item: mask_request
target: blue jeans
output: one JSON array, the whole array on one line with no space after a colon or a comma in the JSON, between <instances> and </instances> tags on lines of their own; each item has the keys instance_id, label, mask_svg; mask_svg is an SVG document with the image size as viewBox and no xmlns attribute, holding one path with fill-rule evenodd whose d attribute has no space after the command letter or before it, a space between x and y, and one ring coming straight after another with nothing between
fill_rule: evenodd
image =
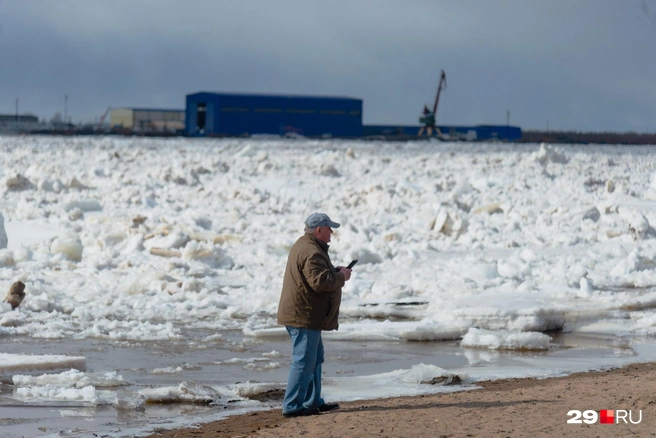
<instances>
[{"instance_id":1,"label":"blue jeans","mask_svg":"<svg viewBox=\"0 0 656 438\"><path fill-rule=\"evenodd\" d=\"M314 330L285 326L292 340L292 360L285 394L283 402L283 414L293 413L303 408L317 408L325 403L321 396L321 382L322 364L324 360L324 350L320 330Z\"/></svg>"}]
</instances>

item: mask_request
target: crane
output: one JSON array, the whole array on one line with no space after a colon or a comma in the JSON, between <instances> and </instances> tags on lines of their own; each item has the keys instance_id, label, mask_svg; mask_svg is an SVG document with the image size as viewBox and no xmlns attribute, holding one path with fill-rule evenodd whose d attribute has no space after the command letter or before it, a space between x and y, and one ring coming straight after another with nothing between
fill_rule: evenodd
<instances>
[{"instance_id":1,"label":"crane","mask_svg":"<svg viewBox=\"0 0 656 438\"><path fill-rule=\"evenodd\" d=\"M441 133L437 127L436 122L436 117L438 105L439 100L441 91L446 88L446 76L444 70L441 70L441 74L438 86L437 94L435 100L433 108L431 112L427 105L424 106L423 113L419 120L424 126L421 127L418 133L418 136L421 136L426 129L427 135L431 137L433 129L435 129L437 135L441 137Z\"/></svg>"},{"instance_id":2,"label":"crane","mask_svg":"<svg viewBox=\"0 0 656 438\"><path fill-rule=\"evenodd\" d=\"M100 132L103 124L105 120L111 109L111 108L112 107L108 106L105 112L101 117L97 126L96 131L96 132Z\"/></svg>"}]
</instances>

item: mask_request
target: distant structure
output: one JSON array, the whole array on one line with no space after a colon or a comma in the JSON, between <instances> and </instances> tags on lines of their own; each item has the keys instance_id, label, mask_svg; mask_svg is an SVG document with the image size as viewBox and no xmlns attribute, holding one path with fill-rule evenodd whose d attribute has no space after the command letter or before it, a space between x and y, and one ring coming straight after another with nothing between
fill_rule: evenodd
<instances>
[{"instance_id":1,"label":"distant structure","mask_svg":"<svg viewBox=\"0 0 656 438\"><path fill-rule=\"evenodd\" d=\"M185 133L189 136L244 136L264 134L317 137L360 137L362 133L362 100L348 97L334 97L228 93L199 92L186 96L186 122Z\"/></svg>"},{"instance_id":2,"label":"distant structure","mask_svg":"<svg viewBox=\"0 0 656 438\"><path fill-rule=\"evenodd\" d=\"M604 144L645 145L656 145L656 133L646 133L626 132L622 133L606 132L587 132L565 131L535 131L529 130L522 132L522 137L521 142L530 143L540 143L579 144Z\"/></svg>"},{"instance_id":3,"label":"distant structure","mask_svg":"<svg viewBox=\"0 0 656 438\"><path fill-rule=\"evenodd\" d=\"M436 126L436 118L440 94L442 90L446 88L446 74L442 69L437 92L432 111L425 105L419 120L423 125L418 132L418 136L421 136L426 131L427 136L432 136L434 129L438 137L441 137L441 132L438 126Z\"/></svg>"},{"instance_id":4,"label":"distant structure","mask_svg":"<svg viewBox=\"0 0 656 438\"><path fill-rule=\"evenodd\" d=\"M110 111L110 129L116 129L134 133L183 133L185 126L185 110L167 109L135 108L112 108Z\"/></svg>"},{"instance_id":5,"label":"distant structure","mask_svg":"<svg viewBox=\"0 0 656 438\"><path fill-rule=\"evenodd\" d=\"M426 139L421 129L436 132L438 140L451 141L490 141L511 142L526 141L520 127L509 125L479 125L471 126L449 125L436 125L435 117L439 95L445 81L441 79L433 110L425 106L420 122L424 125L363 125L363 100L351 97L209 92L199 92L186 95L185 109L160 109L156 108L108 107L95 124L77 125L64 122L58 112L49 123L40 122L36 116L28 114L22 115L8 114L0 115L0 133L26 133L60 135L96 135L109 134L155 136L185 135L191 137L244 137L265 135L269 136L323 138L357 138L398 141ZM567 141L581 141L580 136L567 135ZM535 134L532 139L545 136ZM548 133L549 138L554 137L553 133ZM654 141L650 138L642 141Z\"/></svg>"},{"instance_id":6,"label":"distant structure","mask_svg":"<svg viewBox=\"0 0 656 438\"><path fill-rule=\"evenodd\" d=\"M10 114L0 114L0 133L21 133L30 132L41 129L42 129L48 125L41 123L40 124L37 116L26 114L22 115Z\"/></svg>"},{"instance_id":7,"label":"distant structure","mask_svg":"<svg viewBox=\"0 0 656 438\"><path fill-rule=\"evenodd\" d=\"M446 140L461 141L508 141L512 142L517 141L522 138L522 131L520 127L505 125L477 125L473 126L439 125L438 127L442 139ZM377 137L396 138L400 139L413 137L417 136L418 129L422 127L414 125L363 125L363 137Z\"/></svg>"}]
</instances>

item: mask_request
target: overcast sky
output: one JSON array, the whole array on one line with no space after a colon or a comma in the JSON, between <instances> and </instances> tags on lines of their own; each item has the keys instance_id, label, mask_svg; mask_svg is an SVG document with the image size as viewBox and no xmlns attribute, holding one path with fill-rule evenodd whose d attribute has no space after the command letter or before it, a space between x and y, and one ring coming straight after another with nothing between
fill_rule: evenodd
<instances>
[{"instance_id":1,"label":"overcast sky","mask_svg":"<svg viewBox=\"0 0 656 438\"><path fill-rule=\"evenodd\" d=\"M505 124L508 109L511 125L534 129L597 131L656 132L656 0L207 0L0 0L0 113L15 113L15 98L19 98L19 113L32 113L49 120L57 111L63 113L68 94L68 113L76 123L97 120L108 107L184 108L186 94L202 91L249 92L350 96L363 99L363 122L370 124L416 124L423 105L434 101L440 70L445 69L448 85L438 108L438 124Z\"/></svg>"}]
</instances>

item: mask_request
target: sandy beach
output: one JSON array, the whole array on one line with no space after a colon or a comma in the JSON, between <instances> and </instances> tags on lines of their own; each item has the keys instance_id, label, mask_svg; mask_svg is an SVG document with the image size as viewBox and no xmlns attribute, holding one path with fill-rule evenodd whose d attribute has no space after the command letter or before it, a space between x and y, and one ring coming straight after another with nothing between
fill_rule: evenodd
<instances>
[{"instance_id":1,"label":"sandy beach","mask_svg":"<svg viewBox=\"0 0 656 438\"><path fill-rule=\"evenodd\" d=\"M341 437L568 437L583 437L656 436L656 372L654 364L636 364L613 370L574 374L564 377L539 380L533 379L513 379L481 383L481 390L424 396L371 400L343 403L340 410L309 417L286 419L276 410L231 417L225 420L201 425L195 428L156 432L150 438L252 437L281 437L304 436ZM622 418L612 424L602 424L598 418L594 424L567 424L576 417L567 413L572 410L587 411L614 410L616 418L625 416L622 410L627 411L626 424Z\"/></svg>"}]
</instances>

